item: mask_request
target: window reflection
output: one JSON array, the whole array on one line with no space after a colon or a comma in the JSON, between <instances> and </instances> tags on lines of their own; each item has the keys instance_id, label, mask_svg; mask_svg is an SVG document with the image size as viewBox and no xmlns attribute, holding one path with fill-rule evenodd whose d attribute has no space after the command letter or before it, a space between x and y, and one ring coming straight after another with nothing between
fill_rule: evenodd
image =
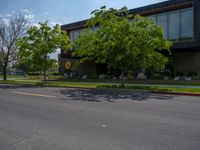
<instances>
[{"instance_id":1,"label":"window reflection","mask_svg":"<svg viewBox=\"0 0 200 150\"><path fill-rule=\"evenodd\" d=\"M169 39L176 42L177 41L183 41L192 40L193 38L193 8L186 8L188 9L184 9L170 12L166 13L158 14L151 16L149 16L153 22L160 26L164 29L164 38ZM70 41L73 42L83 31L83 29L80 29L76 30L70 31ZM93 28L94 31L98 30L99 26L97 26Z\"/></svg>"},{"instance_id":2,"label":"window reflection","mask_svg":"<svg viewBox=\"0 0 200 150\"><path fill-rule=\"evenodd\" d=\"M174 41L175 41L179 40L180 36L180 17L179 12L173 12L168 14L170 15L168 16L169 18L169 39L170 39Z\"/></svg>"},{"instance_id":3,"label":"window reflection","mask_svg":"<svg viewBox=\"0 0 200 150\"><path fill-rule=\"evenodd\" d=\"M159 14L157 17L157 25L162 27L164 30L164 38L167 39L168 38L167 33L168 35L168 27L167 18L167 14Z\"/></svg>"},{"instance_id":4,"label":"window reflection","mask_svg":"<svg viewBox=\"0 0 200 150\"><path fill-rule=\"evenodd\" d=\"M164 29L164 37L167 39L169 39L176 42L177 41L185 41L192 40L193 38L193 22L194 24L193 15L193 8L187 8L185 9L179 10L166 13L162 14L158 14L151 16L150 15L151 20Z\"/></svg>"},{"instance_id":5,"label":"window reflection","mask_svg":"<svg viewBox=\"0 0 200 150\"><path fill-rule=\"evenodd\" d=\"M193 11L190 9L186 9L188 10L182 10L181 13L181 40L186 40L191 39L192 36L193 38L193 18L192 20L193 16Z\"/></svg>"}]
</instances>

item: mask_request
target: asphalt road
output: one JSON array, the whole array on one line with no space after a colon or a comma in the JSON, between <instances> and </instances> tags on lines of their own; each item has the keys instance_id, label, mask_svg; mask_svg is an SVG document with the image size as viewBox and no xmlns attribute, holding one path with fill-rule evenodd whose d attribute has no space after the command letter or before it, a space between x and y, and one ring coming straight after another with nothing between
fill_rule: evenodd
<instances>
[{"instance_id":1,"label":"asphalt road","mask_svg":"<svg viewBox=\"0 0 200 150\"><path fill-rule=\"evenodd\" d=\"M144 92L112 90L108 90L59 88L42 88L27 86L0 85L0 150L200 150L200 98L196 97L167 95L161 95Z\"/></svg>"}]
</instances>

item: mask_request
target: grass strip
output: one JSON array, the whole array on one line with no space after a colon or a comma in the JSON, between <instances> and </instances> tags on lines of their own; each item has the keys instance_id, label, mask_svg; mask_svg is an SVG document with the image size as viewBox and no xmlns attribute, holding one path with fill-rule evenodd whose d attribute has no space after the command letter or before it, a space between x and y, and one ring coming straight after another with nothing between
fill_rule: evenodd
<instances>
[{"instance_id":1,"label":"grass strip","mask_svg":"<svg viewBox=\"0 0 200 150\"><path fill-rule=\"evenodd\" d=\"M183 87L185 88L179 87L170 87L161 85L153 86L145 86L139 85L141 86L134 85L130 85L114 83L104 83L82 82L78 82L60 81L47 81L44 85L44 82L40 80L9 80L5 81L0 81L0 83L5 84L26 84L36 86L43 86L62 87L68 87L87 88L107 88L124 89L143 90L153 91L170 92L180 92L191 93L200 94L200 88L189 88Z\"/></svg>"},{"instance_id":2,"label":"grass strip","mask_svg":"<svg viewBox=\"0 0 200 150\"><path fill-rule=\"evenodd\" d=\"M200 88L183 88L175 87L159 86L134 86L128 85L130 86L122 85L103 85L98 87L111 88L126 89L144 90L153 91L167 92L171 93L169 92L178 92L189 93L200 94Z\"/></svg>"}]
</instances>

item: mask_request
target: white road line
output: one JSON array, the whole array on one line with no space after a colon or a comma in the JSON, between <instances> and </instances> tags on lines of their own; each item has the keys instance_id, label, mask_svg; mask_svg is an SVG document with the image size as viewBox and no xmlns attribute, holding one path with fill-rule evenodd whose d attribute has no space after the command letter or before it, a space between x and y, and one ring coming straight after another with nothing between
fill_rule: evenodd
<instances>
[{"instance_id":1,"label":"white road line","mask_svg":"<svg viewBox=\"0 0 200 150\"><path fill-rule=\"evenodd\" d=\"M46 95L33 93L17 92L11 92L14 94L24 95L33 96L43 97L52 98L56 98L56 96Z\"/></svg>"}]
</instances>

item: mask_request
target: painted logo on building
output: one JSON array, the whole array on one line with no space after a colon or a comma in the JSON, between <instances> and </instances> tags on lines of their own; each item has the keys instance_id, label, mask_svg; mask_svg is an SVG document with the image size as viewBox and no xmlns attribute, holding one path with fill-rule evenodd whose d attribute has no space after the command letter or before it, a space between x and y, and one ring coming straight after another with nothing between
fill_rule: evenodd
<instances>
[{"instance_id":1,"label":"painted logo on building","mask_svg":"<svg viewBox=\"0 0 200 150\"><path fill-rule=\"evenodd\" d=\"M71 68L72 65L70 61L66 61L65 66L65 67L67 70Z\"/></svg>"}]
</instances>

